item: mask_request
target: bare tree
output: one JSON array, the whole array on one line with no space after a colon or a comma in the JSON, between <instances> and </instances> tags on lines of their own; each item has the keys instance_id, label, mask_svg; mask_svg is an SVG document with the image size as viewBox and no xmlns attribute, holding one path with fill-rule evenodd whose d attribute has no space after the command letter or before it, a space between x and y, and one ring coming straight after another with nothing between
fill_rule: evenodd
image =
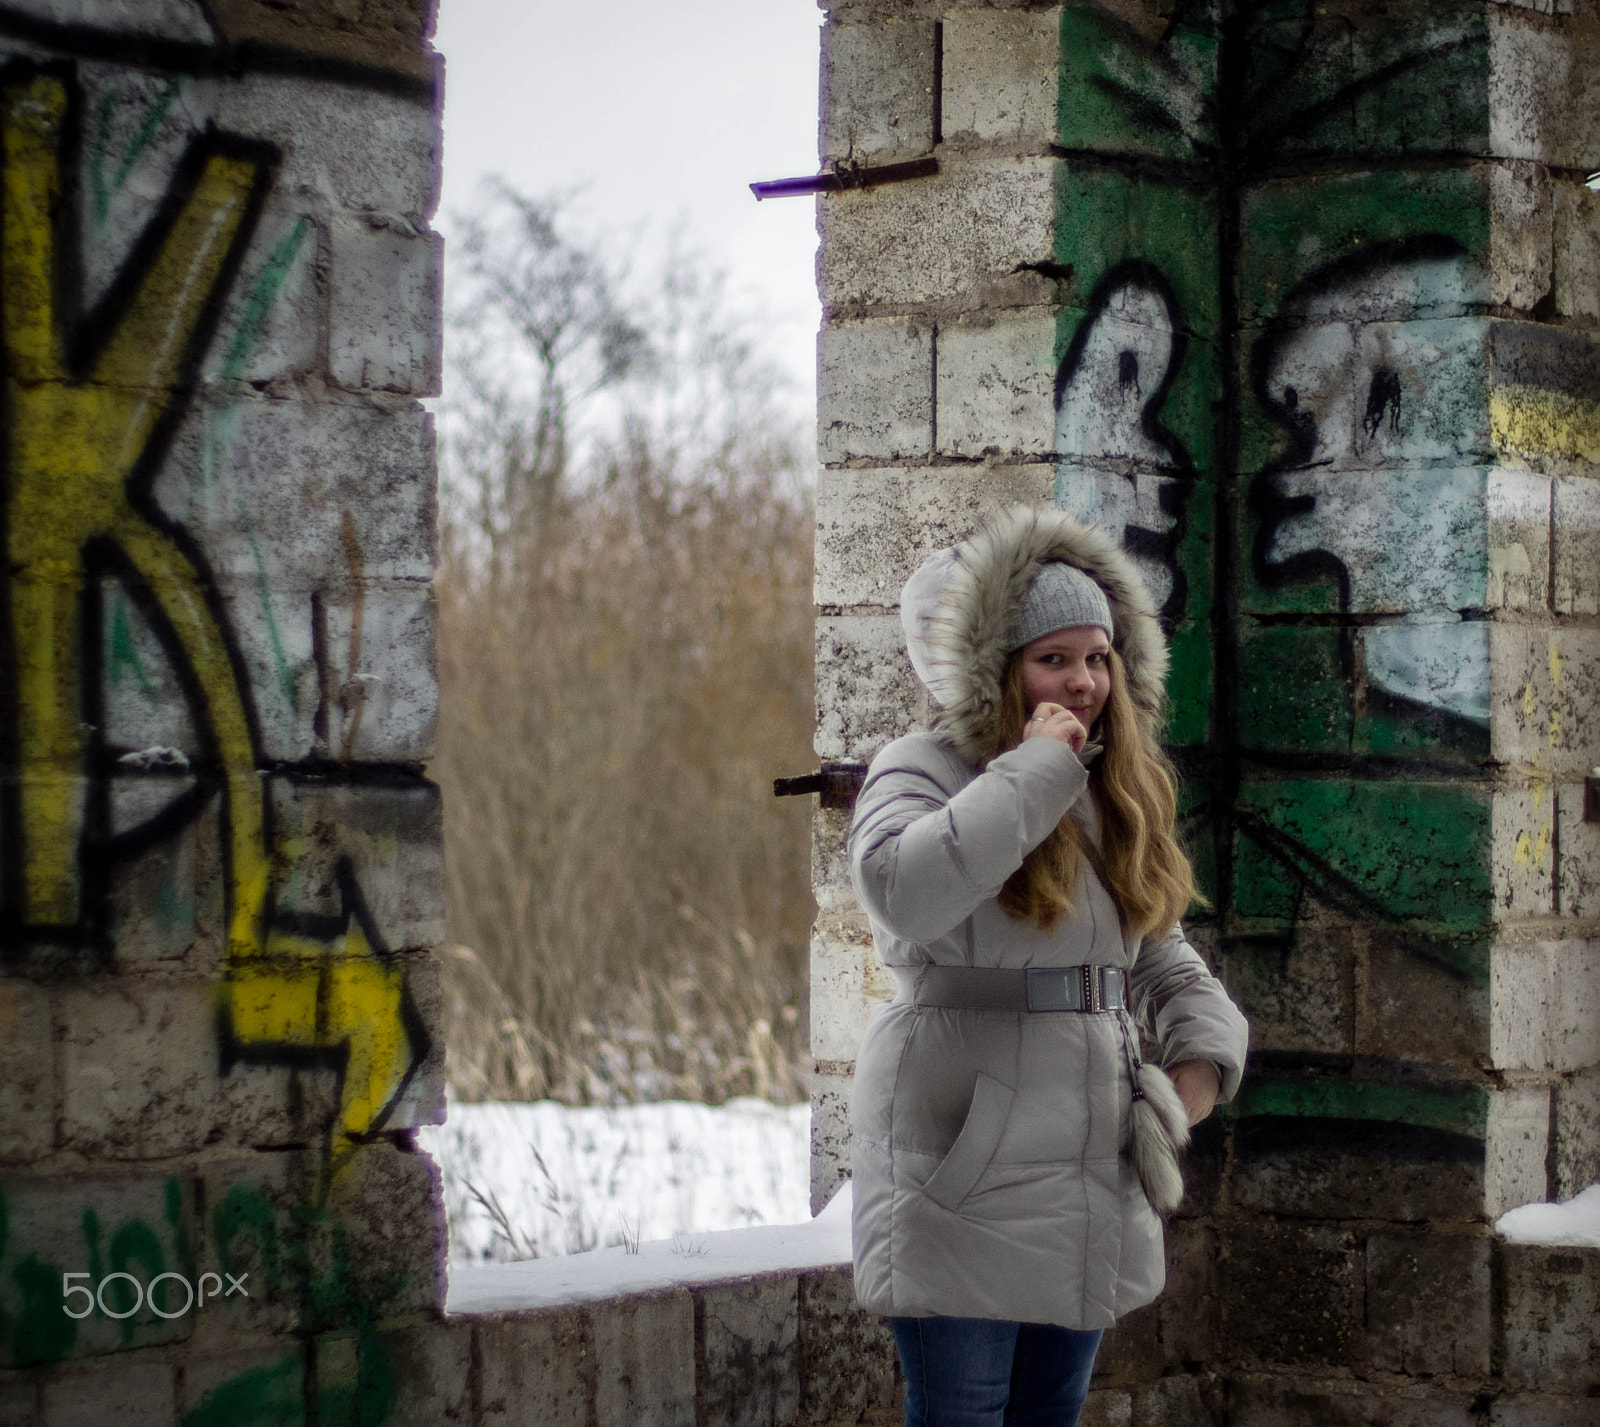
<instances>
[{"instance_id":1,"label":"bare tree","mask_svg":"<svg viewBox=\"0 0 1600 1427\"><path fill-rule=\"evenodd\" d=\"M770 778L807 762L812 724L810 579L812 515L799 438L753 320L738 317L716 277L672 243L648 283L568 228L561 203L501 191L492 216L467 228L456 318L440 602L441 736L434 771L446 795L451 1073L458 1094L595 1100L673 1095L715 1099L742 1092L791 1098L804 1094L804 997L810 903L807 809L771 799Z\"/></svg>"}]
</instances>

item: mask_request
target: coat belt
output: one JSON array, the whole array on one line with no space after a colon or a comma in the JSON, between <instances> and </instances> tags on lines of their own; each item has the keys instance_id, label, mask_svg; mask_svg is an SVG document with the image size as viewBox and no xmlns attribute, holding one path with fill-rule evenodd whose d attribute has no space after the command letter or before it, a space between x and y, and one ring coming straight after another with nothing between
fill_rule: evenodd
<instances>
[{"instance_id":1,"label":"coat belt","mask_svg":"<svg viewBox=\"0 0 1600 1427\"><path fill-rule=\"evenodd\" d=\"M900 988L897 1000L919 1006L994 1012L1112 1011L1126 1009L1126 975L1120 967L1086 964L1060 967L1007 968L982 968L935 965L891 967Z\"/></svg>"}]
</instances>

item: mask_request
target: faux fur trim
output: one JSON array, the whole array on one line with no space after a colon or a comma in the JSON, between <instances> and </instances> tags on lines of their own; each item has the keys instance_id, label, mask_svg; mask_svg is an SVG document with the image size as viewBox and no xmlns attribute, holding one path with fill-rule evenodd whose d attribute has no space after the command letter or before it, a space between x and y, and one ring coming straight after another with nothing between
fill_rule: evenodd
<instances>
[{"instance_id":1,"label":"faux fur trim","mask_svg":"<svg viewBox=\"0 0 1600 1427\"><path fill-rule=\"evenodd\" d=\"M1001 678L1006 658L1006 639L1037 569L1046 560L1065 560L1090 574L1107 592L1116 629L1112 643L1127 667L1130 696L1153 736L1159 737L1165 718L1168 650L1152 601L1132 559L1106 534L1052 507L1017 506L992 518L958 548L958 560L925 633L929 654L941 677L942 707L934 720L971 764L983 764L998 751Z\"/></svg>"},{"instance_id":2,"label":"faux fur trim","mask_svg":"<svg viewBox=\"0 0 1600 1427\"><path fill-rule=\"evenodd\" d=\"M1139 1094L1132 1105L1131 1144L1134 1161L1147 1197L1158 1213L1168 1215L1182 1202L1184 1187L1178 1157L1190 1138L1184 1106L1170 1078L1156 1066L1146 1063L1139 1067L1135 1076Z\"/></svg>"}]
</instances>

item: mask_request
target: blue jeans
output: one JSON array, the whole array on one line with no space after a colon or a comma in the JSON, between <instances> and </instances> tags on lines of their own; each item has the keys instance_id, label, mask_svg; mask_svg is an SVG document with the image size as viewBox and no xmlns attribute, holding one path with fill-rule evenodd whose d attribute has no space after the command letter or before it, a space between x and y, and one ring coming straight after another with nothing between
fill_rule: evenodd
<instances>
[{"instance_id":1,"label":"blue jeans","mask_svg":"<svg viewBox=\"0 0 1600 1427\"><path fill-rule=\"evenodd\" d=\"M1099 1330L1075 1331L1054 1326L979 1319L931 1317L890 1319L906 1380L905 1427L1074 1427L1087 1394L1094 1360L1102 1334Z\"/></svg>"}]
</instances>

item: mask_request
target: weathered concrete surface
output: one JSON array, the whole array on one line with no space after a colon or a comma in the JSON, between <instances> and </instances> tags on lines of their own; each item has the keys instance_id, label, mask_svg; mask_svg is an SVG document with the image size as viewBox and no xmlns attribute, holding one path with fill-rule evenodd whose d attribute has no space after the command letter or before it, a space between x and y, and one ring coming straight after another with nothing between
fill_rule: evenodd
<instances>
[{"instance_id":1,"label":"weathered concrete surface","mask_svg":"<svg viewBox=\"0 0 1600 1427\"><path fill-rule=\"evenodd\" d=\"M441 152L431 6L406 0L82 2L25 6L34 37L0 40L4 164L5 462L0 787L0 1233L5 1419L36 1423L465 1422L468 1335L432 1322L443 1293L438 1174L404 1132L442 1114L443 1064L435 948L443 934L438 795L421 774L434 742L435 451L431 418L417 399L439 390L440 244L430 230ZM63 1275L89 1289L87 1316L71 1317Z\"/></svg>"}]
</instances>

